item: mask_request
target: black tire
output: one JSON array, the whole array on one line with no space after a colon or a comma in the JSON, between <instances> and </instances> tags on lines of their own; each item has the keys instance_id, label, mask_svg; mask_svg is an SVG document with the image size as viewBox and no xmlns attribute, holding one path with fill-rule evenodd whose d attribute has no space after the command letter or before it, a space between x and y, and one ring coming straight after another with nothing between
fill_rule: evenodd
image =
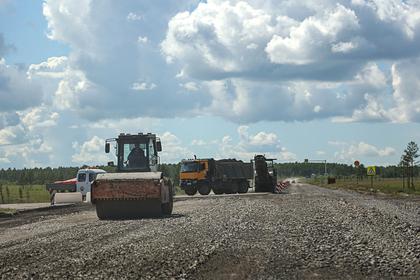
<instances>
[{"instance_id":1,"label":"black tire","mask_svg":"<svg viewBox=\"0 0 420 280\"><path fill-rule=\"evenodd\" d=\"M186 194L192 196L196 194L197 192L197 187L186 187L184 190Z\"/></svg>"},{"instance_id":2,"label":"black tire","mask_svg":"<svg viewBox=\"0 0 420 280\"><path fill-rule=\"evenodd\" d=\"M239 188L238 192L241 193L246 193L248 192L248 188L249 186L247 182L242 182L239 187Z\"/></svg>"},{"instance_id":3,"label":"black tire","mask_svg":"<svg viewBox=\"0 0 420 280\"><path fill-rule=\"evenodd\" d=\"M211 187L207 184L203 184L199 186L198 191L201 195L209 195L211 191Z\"/></svg>"},{"instance_id":4,"label":"black tire","mask_svg":"<svg viewBox=\"0 0 420 280\"><path fill-rule=\"evenodd\" d=\"M238 193L239 187L239 183L235 182L230 182L232 183L227 183L225 186L225 193L228 194L234 194Z\"/></svg>"},{"instance_id":5,"label":"black tire","mask_svg":"<svg viewBox=\"0 0 420 280\"><path fill-rule=\"evenodd\" d=\"M223 189L219 188L213 188L213 192L217 195L219 195L223 194Z\"/></svg>"}]
</instances>

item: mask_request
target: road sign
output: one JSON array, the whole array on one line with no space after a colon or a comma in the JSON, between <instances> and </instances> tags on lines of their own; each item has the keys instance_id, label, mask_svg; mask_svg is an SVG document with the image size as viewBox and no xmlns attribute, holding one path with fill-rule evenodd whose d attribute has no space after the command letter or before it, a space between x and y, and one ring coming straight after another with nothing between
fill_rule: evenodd
<instances>
[{"instance_id":1,"label":"road sign","mask_svg":"<svg viewBox=\"0 0 420 280\"><path fill-rule=\"evenodd\" d=\"M355 167L359 167L360 163L357 159L355 162L354 160L354 165Z\"/></svg>"},{"instance_id":2,"label":"road sign","mask_svg":"<svg viewBox=\"0 0 420 280\"><path fill-rule=\"evenodd\" d=\"M367 175L370 176L375 176L376 174L376 167L374 166L368 166L367 169Z\"/></svg>"}]
</instances>

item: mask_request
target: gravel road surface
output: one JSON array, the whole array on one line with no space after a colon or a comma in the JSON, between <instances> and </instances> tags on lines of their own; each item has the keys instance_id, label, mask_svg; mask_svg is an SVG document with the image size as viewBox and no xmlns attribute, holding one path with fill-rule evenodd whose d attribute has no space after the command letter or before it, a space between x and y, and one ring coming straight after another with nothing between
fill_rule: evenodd
<instances>
[{"instance_id":1,"label":"gravel road surface","mask_svg":"<svg viewBox=\"0 0 420 280\"><path fill-rule=\"evenodd\" d=\"M189 199L175 202L173 216L164 218L120 221L101 221L97 219L94 209L86 205L54 211L21 214L11 219L0 219L0 275L1 279L186 279L405 279L420 279L420 198L395 199L366 195L344 191L330 190L303 184L293 184L283 195L247 195L206 199Z\"/></svg>"}]
</instances>

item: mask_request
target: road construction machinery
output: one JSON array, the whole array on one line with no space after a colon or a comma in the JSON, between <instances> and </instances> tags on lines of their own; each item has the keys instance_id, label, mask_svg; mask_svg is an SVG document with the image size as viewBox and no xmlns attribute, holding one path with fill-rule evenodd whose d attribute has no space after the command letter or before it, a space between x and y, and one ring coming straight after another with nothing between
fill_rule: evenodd
<instances>
[{"instance_id":1,"label":"road construction machinery","mask_svg":"<svg viewBox=\"0 0 420 280\"><path fill-rule=\"evenodd\" d=\"M253 162L254 174L254 180L255 192L274 192L277 184L277 172L274 166L274 162L276 159L267 158L263 155L255 155Z\"/></svg>"},{"instance_id":2,"label":"road construction machinery","mask_svg":"<svg viewBox=\"0 0 420 280\"><path fill-rule=\"evenodd\" d=\"M116 219L139 218L152 216L169 215L172 213L174 191L174 187L170 180L164 178L162 172L158 172L159 157L158 153L163 149L159 138L155 134L145 133L131 134L120 134L117 138L107 139L105 143L105 152L110 153L110 143L115 142L115 153L117 158L116 173L98 174L92 186L91 200L96 206L97 216L101 219ZM108 166L115 166L113 162L109 162Z\"/></svg>"},{"instance_id":3,"label":"road construction machinery","mask_svg":"<svg viewBox=\"0 0 420 280\"><path fill-rule=\"evenodd\" d=\"M193 195L197 193L197 191L202 195L208 195L212 189L215 194L223 194L244 193L248 192L249 184L249 180L253 178L252 165L253 164L234 159L229 159L215 160L212 158L208 159L196 159L184 160L181 162L180 179L180 185L187 195Z\"/></svg>"}]
</instances>

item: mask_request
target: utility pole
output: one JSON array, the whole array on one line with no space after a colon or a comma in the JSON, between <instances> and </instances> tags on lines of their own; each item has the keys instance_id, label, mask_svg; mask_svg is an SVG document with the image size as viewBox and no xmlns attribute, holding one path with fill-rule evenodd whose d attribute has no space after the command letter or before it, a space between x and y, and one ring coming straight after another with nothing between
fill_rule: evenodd
<instances>
[{"instance_id":1,"label":"utility pole","mask_svg":"<svg viewBox=\"0 0 420 280\"><path fill-rule=\"evenodd\" d=\"M304 162L307 163L324 163L324 176L327 183L327 177L326 179L327 173L327 160L320 160L314 159L316 160L309 159L305 159Z\"/></svg>"}]
</instances>

